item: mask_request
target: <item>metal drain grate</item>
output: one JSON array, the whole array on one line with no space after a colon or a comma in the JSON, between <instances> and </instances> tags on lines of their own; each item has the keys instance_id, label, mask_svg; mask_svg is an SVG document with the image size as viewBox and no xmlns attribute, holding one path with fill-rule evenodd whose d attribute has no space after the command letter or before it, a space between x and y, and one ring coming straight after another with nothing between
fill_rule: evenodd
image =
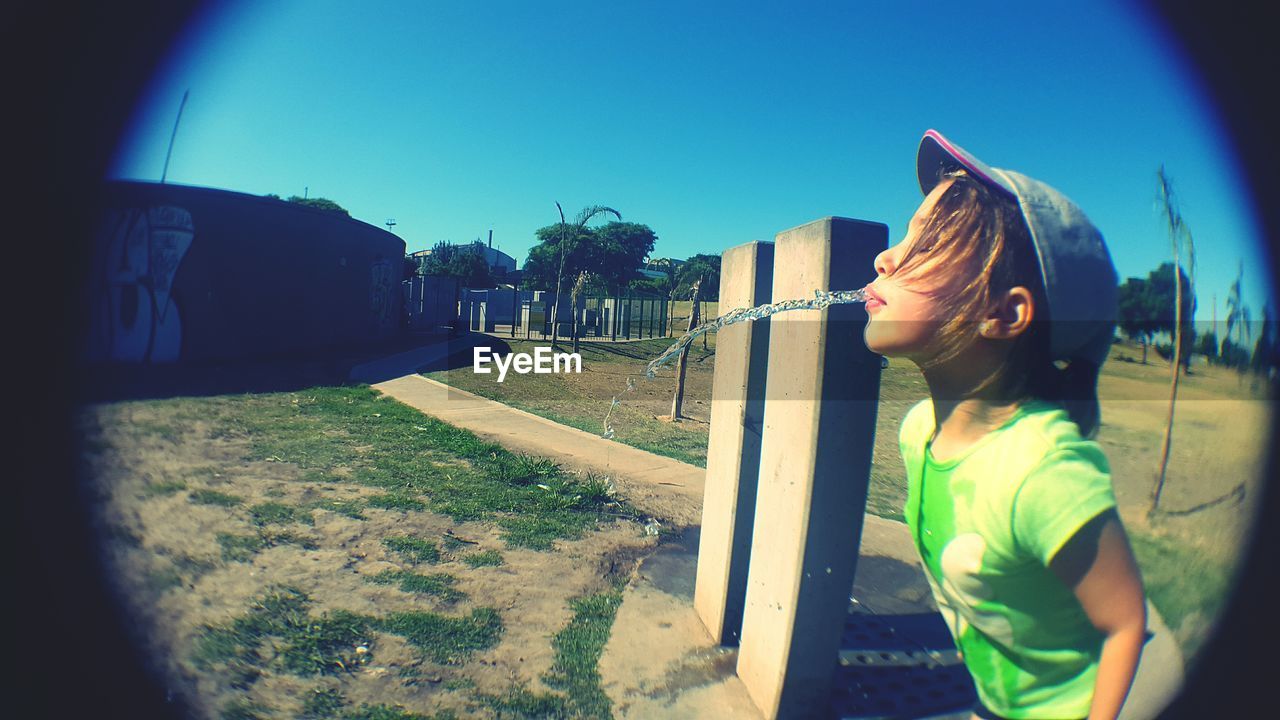
<instances>
[{"instance_id":1,"label":"metal drain grate","mask_svg":"<svg viewBox=\"0 0 1280 720\"><path fill-rule=\"evenodd\" d=\"M840 664L836 670L832 706L834 717L852 720L905 720L930 717L971 707L976 698L971 679L956 650L946 625L936 613L905 615L875 615L851 609L842 638Z\"/></svg>"}]
</instances>

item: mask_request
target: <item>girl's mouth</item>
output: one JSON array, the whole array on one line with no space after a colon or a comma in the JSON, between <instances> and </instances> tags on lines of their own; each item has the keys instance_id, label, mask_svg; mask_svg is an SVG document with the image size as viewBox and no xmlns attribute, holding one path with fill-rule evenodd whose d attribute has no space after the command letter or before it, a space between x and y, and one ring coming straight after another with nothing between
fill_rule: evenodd
<instances>
[{"instance_id":1,"label":"girl's mouth","mask_svg":"<svg viewBox=\"0 0 1280 720\"><path fill-rule=\"evenodd\" d=\"M872 310L883 306L886 304L881 296L869 285L864 288L867 298L865 302L865 307L868 312Z\"/></svg>"}]
</instances>

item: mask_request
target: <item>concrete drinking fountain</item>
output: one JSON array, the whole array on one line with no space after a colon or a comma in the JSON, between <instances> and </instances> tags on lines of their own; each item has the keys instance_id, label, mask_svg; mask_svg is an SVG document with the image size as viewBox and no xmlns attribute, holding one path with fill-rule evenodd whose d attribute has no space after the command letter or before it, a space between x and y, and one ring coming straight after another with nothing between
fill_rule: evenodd
<instances>
[{"instance_id":1,"label":"concrete drinking fountain","mask_svg":"<svg viewBox=\"0 0 1280 720\"><path fill-rule=\"evenodd\" d=\"M875 610L853 599L863 529L877 415L881 359L863 345L862 290L873 278L873 258L888 246L886 225L831 216L779 233L773 243L751 242L728 249L722 256L720 305L737 309L690 332L648 365L648 376L704 331L719 331L704 494L692 603L699 621L726 653L736 652L733 670L754 706L766 718L887 717L938 717L970 706L975 695L943 622L921 591L911 612ZM911 558L894 561L918 586L924 582ZM615 433L606 417L606 438Z\"/></svg>"}]
</instances>

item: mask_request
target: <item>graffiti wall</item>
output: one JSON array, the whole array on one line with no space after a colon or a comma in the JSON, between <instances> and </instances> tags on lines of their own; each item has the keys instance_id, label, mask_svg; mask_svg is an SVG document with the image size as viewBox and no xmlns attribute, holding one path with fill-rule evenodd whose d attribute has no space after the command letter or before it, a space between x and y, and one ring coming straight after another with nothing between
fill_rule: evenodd
<instances>
[{"instance_id":1,"label":"graffiti wall","mask_svg":"<svg viewBox=\"0 0 1280 720\"><path fill-rule=\"evenodd\" d=\"M150 363L193 362L261 357L384 339L400 331L403 302L399 288L405 243L390 232L345 216L272 199L206 188L120 181L108 183L106 208L92 247L86 351L91 362Z\"/></svg>"}]
</instances>

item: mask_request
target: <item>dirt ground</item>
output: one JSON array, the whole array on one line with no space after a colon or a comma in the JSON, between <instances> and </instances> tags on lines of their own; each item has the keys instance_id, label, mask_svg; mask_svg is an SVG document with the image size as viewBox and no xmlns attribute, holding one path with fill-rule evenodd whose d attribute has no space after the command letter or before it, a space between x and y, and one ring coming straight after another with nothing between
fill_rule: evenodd
<instances>
[{"instance_id":1,"label":"dirt ground","mask_svg":"<svg viewBox=\"0 0 1280 720\"><path fill-rule=\"evenodd\" d=\"M259 551L247 563L222 559L217 533L250 534L253 530L244 508L267 500L298 506L319 499L348 500L377 493L376 489L353 484L304 482L296 465L246 460L246 440L215 436L209 423L179 421L153 404L123 403L86 408L81 418L93 491L99 500L104 559L116 579L136 637L150 652L170 692L184 699L199 718L219 718L228 701L250 699L274 709L277 717L295 717L310 691L339 687L354 709L362 703L392 705L427 714L453 708L460 717L492 717L471 700L473 691L502 696L516 683L538 693L547 690L540 679L552 666L551 638L571 620L569 599L603 590L657 542L635 522L611 521L577 542L560 541L551 553L506 547L492 522L456 522L440 514L366 508L363 521L326 510L312 510L313 525L294 523L287 530L315 549L284 543ZM425 610L458 617L481 605L499 611L505 631L500 642L461 665L440 665L420 658L401 637L378 633L366 640L371 661L344 675L310 678L268 672L247 691L235 688L222 673L197 668L192 657L205 626L224 625L245 613L255 598L274 585L292 585L311 596L316 613L343 610L380 617L398 611ZM466 541L466 551L497 550L505 560L501 566L472 568L446 553L440 564L416 568L418 572L449 572L468 599L452 603L365 581L383 571L415 569L381 543L382 537L401 535L439 539L449 534ZM192 503L189 494L202 488L241 497L244 506L234 507Z\"/></svg>"}]
</instances>

